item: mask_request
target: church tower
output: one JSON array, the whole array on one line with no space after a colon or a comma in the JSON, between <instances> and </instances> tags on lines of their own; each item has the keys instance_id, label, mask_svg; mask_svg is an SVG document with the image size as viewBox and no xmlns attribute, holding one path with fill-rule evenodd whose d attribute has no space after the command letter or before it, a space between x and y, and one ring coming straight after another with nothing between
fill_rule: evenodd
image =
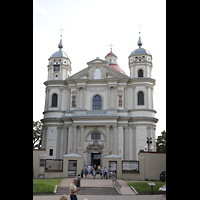
<instances>
[{"instance_id":1,"label":"church tower","mask_svg":"<svg viewBox=\"0 0 200 200\"><path fill-rule=\"evenodd\" d=\"M58 46L59 50L60 51L57 51L51 55L51 57L47 60L49 60L48 71L48 80L64 80L71 75L71 62L67 55L64 51L60 50L63 48L62 39L61 37L60 42Z\"/></svg>"},{"instance_id":2,"label":"church tower","mask_svg":"<svg viewBox=\"0 0 200 200\"><path fill-rule=\"evenodd\" d=\"M139 38L137 45L140 46L130 54L129 59L130 77L133 78L143 77L147 77L151 78L152 62L152 56L149 51L143 48L141 48L142 44L140 35Z\"/></svg>"}]
</instances>

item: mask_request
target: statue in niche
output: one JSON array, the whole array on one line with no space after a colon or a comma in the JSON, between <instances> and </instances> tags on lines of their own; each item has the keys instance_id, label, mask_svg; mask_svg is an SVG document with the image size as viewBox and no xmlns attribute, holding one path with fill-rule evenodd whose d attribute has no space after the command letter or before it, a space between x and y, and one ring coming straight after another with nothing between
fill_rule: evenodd
<instances>
[{"instance_id":1,"label":"statue in niche","mask_svg":"<svg viewBox=\"0 0 200 200\"><path fill-rule=\"evenodd\" d=\"M119 107L123 106L122 105L122 98L123 97L119 96Z\"/></svg>"},{"instance_id":2,"label":"statue in niche","mask_svg":"<svg viewBox=\"0 0 200 200\"><path fill-rule=\"evenodd\" d=\"M75 96L73 96L72 99L72 107L76 107L75 100Z\"/></svg>"}]
</instances>

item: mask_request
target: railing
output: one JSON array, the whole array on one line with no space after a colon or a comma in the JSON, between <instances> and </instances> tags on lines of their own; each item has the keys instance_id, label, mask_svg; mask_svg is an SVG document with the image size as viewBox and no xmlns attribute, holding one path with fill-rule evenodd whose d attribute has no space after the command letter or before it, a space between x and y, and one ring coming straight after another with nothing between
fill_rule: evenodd
<instances>
[{"instance_id":1,"label":"railing","mask_svg":"<svg viewBox=\"0 0 200 200\"><path fill-rule=\"evenodd\" d=\"M115 183L115 187L119 195L120 193L121 195L121 187L122 187L118 182L116 179Z\"/></svg>"}]
</instances>

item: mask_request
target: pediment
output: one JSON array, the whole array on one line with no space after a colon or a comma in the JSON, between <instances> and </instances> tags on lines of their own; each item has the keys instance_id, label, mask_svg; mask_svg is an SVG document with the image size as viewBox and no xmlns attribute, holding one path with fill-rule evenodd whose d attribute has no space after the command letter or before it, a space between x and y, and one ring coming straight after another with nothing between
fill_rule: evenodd
<instances>
[{"instance_id":1,"label":"pediment","mask_svg":"<svg viewBox=\"0 0 200 200\"><path fill-rule=\"evenodd\" d=\"M86 68L69 77L65 80L81 79L87 79L88 77L88 72L89 74L88 69L88 67L86 67Z\"/></svg>"},{"instance_id":2,"label":"pediment","mask_svg":"<svg viewBox=\"0 0 200 200\"><path fill-rule=\"evenodd\" d=\"M88 62L87 64L89 65L94 64L104 64L108 65L108 62L106 60L102 60L102 59L97 58L93 60Z\"/></svg>"}]
</instances>

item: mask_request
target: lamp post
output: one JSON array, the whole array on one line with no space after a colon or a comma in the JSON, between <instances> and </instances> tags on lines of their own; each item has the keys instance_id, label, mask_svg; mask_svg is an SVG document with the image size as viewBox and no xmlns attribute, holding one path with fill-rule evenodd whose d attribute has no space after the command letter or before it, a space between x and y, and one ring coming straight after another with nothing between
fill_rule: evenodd
<instances>
[{"instance_id":1,"label":"lamp post","mask_svg":"<svg viewBox=\"0 0 200 200\"><path fill-rule=\"evenodd\" d=\"M148 150L149 153L150 145L152 142L152 138L151 137L149 138L147 137Z\"/></svg>"}]
</instances>

